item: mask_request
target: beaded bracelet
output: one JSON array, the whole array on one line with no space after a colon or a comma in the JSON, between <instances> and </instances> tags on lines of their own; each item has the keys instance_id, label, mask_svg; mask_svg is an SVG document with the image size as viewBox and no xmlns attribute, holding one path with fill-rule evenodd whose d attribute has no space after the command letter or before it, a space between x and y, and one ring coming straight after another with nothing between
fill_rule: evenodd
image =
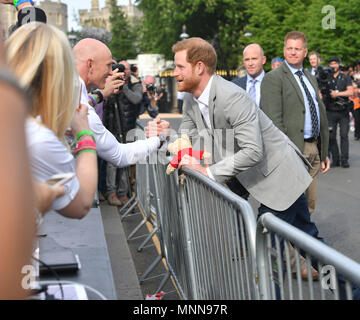
<instances>
[{"instance_id":1,"label":"beaded bracelet","mask_svg":"<svg viewBox=\"0 0 360 320\"><path fill-rule=\"evenodd\" d=\"M30 2L32 6L33 4L34 6L34 2L31 0L14 0L14 1L13 3L16 8L21 4L25 2Z\"/></svg>"},{"instance_id":2,"label":"beaded bracelet","mask_svg":"<svg viewBox=\"0 0 360 320\"><path fill-rule=\"evenodd\" d=\"M81 140L76 146L76 148L74 154L77 155L79 151L86 150L84 149L89 149L96 150L96 143L92 140Z\"/></svg>"},{"instance_id":3,"label":"beaded bracelet","mask_svg":"<svg viewBox=\"0 0 360 320\"><path fill-rule=\"evenodd\" d=\"M77 155L82 153L82 151L89 150L91 150L95 152L96 154L97 149L96 151L96 146L95 148L93 147L85 147L77 149L76 154L75 152L75 157L77 157Z\"/></svg>"},{"instance_id":4,"label":"beaded bracelet","mask_svg":"<svg viewBox=\"0 0 360 320\"><path fill-rule=\"evenodd\" d=\"M97 98L93 95L89 94L88 96L92 102L93 103L93 107L98 104Z\"/></svg>"},{"instance_id":5,"label":"beaded bracelet","mask_svg":"<svg viewBox=\"0 0 360 320\"><path fill-rule=\"evenodd\" d=\"M95 150L91 149L85 149L80 151L76 154L76 158L82 153L86 152L90 152L95 154L96 156L97 152Z\"/></svg>"},{"instance_id":6,"label":"beaded bracelet","mask_svg":"<svg viewBox=\"0 0 360 320\"><path fill-rule=\"evenodd\" d=\"M82 130L84 131L79 132L76 138L76 141L79 142L79 139L84 135L90 135L94 142L96 142L95 139L94 135L91 131L87 130Z\"/></svg>"},{"instance_id":7,"label":"beaded bracelet","mask_svg":"<svg viewBox=\"0 0 360 320\"><path fill-rule=\"evenodd\" d=\"M96 147L96 143L92 140L84 139L86 140L83 140L79 141L76 147L77 148L81 148L85 146Z\"/></svg>"}]
</instances>

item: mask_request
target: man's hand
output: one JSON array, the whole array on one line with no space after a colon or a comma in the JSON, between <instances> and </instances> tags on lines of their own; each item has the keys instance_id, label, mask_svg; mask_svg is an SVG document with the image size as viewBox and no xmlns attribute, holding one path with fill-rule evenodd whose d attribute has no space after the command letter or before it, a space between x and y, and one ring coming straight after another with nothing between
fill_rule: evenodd
<instances>
[{"instance_id":1,"label":"man's hand","mask_svg":"<svg viewBox=\"0 0 360 320\"><path fill-rule=\"evenodd\" d=\"M338 96L336 91L332 90L330 90L330 95L332 98L336 98Z\"/></svg>"},{"instance_id":2,"label":"man's hand","mask_svg":"<svg viewBox=\"0 0 360 320\"><path fill-rule=\"evenodd\" d=\"M208 176L206 168L200 164L200 162L195 158L187 154L185 154L182 158L178 168L180 168L183 166L189 167L205 175L206 176Z\"/></svg>"},{"instance_id":3,"label":"man's hand","mask_svg":"<svg viewBox=\"0 0 360 320\"><path fill-rule=\"evenodd\" d=\"M123 86L125 83L125 73L121 72L118 72L118 68L113 71L113 74L106 79L105 88L102 90L100 90L103 95L104 99L108 98L111 94L116 94L120 92L119 88Z\"/></svg>"},{"instance_id":4,"label":"man's hand","mask_svg":"<svg viewBox=\"0 0 360 320\"><path fill-rule=\"evenodd\" d=\"M330 161L328 157L326 157L325 161L322 161L321 164L321 172L323 173L327 173L325 172L329 171L330 167Z\"/></svg>"},{"instance_id":5,"label":"man's hand","mask_svg":"<svg viewBox=\"0 0 360 320\"><path fill-rule=\"evenodd\" d=\"M156 136L158 136L163 133L167 138L169 135L170 127L170 123L164 120L159 119L161 118L157 118L153 120L148 122L145 130L146 132L146 137L148 138Z\"/></svg>"}]
</instances>

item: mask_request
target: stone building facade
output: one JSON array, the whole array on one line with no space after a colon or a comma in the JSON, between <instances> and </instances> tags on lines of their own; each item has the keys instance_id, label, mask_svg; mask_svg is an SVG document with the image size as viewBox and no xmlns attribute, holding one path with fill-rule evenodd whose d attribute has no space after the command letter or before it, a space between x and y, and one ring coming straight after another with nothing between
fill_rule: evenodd
<instances>
[{"instance_id":1,"label":"stone building facade","mask_svg":"<svg viewBox=\"0 0 360 320\"><path fill-rule=\"evenodd\" d=\"M45 0L40 2L38 1L35 5L45 11L47 18L48 23L57 27L64 32L67 33L68 29L68 22L67 5L59 0L55 1ZM10 26L16 23L17 19L17 11L14 6L10 5L0 4L0 31L5 39L8 35L8 30Z\"/></svg>"},{"instance_id":2,"label":"stone building facade","mask_svg":"<svg viewBox=\"0 0 360 320\"><path fill-rule=\"evenodd\" d=\"M110 18L111 14L111 9L110 0L106 0L104 8L100 9L98 0L91 0L91 10L84 9L79 11L80 24L82 27L91 26L105 29L109 31L111 30ZM137 7L133 5L131 0L129 0L129 6L119 6L122 10L127 18L132 22L134 18L138 18L142 17L142 13Z\"/></svg>"}]
</instances>

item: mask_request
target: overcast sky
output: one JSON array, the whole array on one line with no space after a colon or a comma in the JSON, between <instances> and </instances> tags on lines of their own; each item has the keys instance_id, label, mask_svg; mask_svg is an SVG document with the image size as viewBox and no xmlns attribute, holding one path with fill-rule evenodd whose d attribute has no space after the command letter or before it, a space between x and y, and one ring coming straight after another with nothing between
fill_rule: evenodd
<instances>
[{"instance_id":1,"label":"overcast sky","mask_svg":"<svg viewBox=\"0 0 360 320\"><path fill-rule=\"evenodd\" d=\"M61 0L62 2L67 4L68 8L68 27L70 32L72 28L75 30L80 28L80 27L76 22L74 19L74 15L75 13L77 17L78 15L78 10L81 9L90 9L91 7L91 0ZM126 5L130 2L127 0L118 0L118 4L125 5ZM102 9L105 5L105 0L99 0L99 5ZM56 3L56 0L52 0L53 2L55 1ZM132 3L134 3L134 0L132 0Z\"/></svg>"}]
</instances>

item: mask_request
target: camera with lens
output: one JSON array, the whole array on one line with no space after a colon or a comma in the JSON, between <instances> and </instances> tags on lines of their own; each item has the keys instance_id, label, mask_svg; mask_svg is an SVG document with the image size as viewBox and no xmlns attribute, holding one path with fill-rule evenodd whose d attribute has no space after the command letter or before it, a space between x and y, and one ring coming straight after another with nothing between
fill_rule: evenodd
<instances>
[{"instance_id":1,"label":"camera with lens","mask_svg":"<svg viewBox=\"0 0 360 320\"><path fill-rule=\"evenodd\" d=\"M334 73L334 69L331 67L326 67L318 66L317 69L317 79L319 86L320 87L326 85L333 79Z\"/></svg>"},{"instance_id":2,"label":"camera with lens","mask_svg":"<svg viewBox=\"0 0 360 320\"><path fill-rule=\"evenodd\" d=\"M118 72L125 72L125 66L122 64L112 63L112 71L115 71L113 70L118 69ZM125 79L121 77L120 76L119 80L123 80L124 81Z\"/></svg>"},{"instance_id":3,"label":"camera with lens","mask_svg":"<svg viewBox=\"0 0 360 320\"><path fill-rule=\"evenodd\" d=\"M150 83L151 84L147 84L146 87L147 92L149 92L149 94L154 94L155 92L155 87L154 85Z\"/></svg>"},{"instance_id":4,"label":"camera with lens","mask_svg":"<svg viewBox=\"0 0 360 320\"><path fill-rule=\"evenodd\" d=\"M336 81L334 78L334 69L331 67L326 67L318 66L317 69L317 76L316 76L319 87L323 97L323 101L328 111L343 111L351 109L351 101L346 97L340 97L332 98L330 94L331 90L337 90L337 86Z\"/></svg>"}]
</instances>

